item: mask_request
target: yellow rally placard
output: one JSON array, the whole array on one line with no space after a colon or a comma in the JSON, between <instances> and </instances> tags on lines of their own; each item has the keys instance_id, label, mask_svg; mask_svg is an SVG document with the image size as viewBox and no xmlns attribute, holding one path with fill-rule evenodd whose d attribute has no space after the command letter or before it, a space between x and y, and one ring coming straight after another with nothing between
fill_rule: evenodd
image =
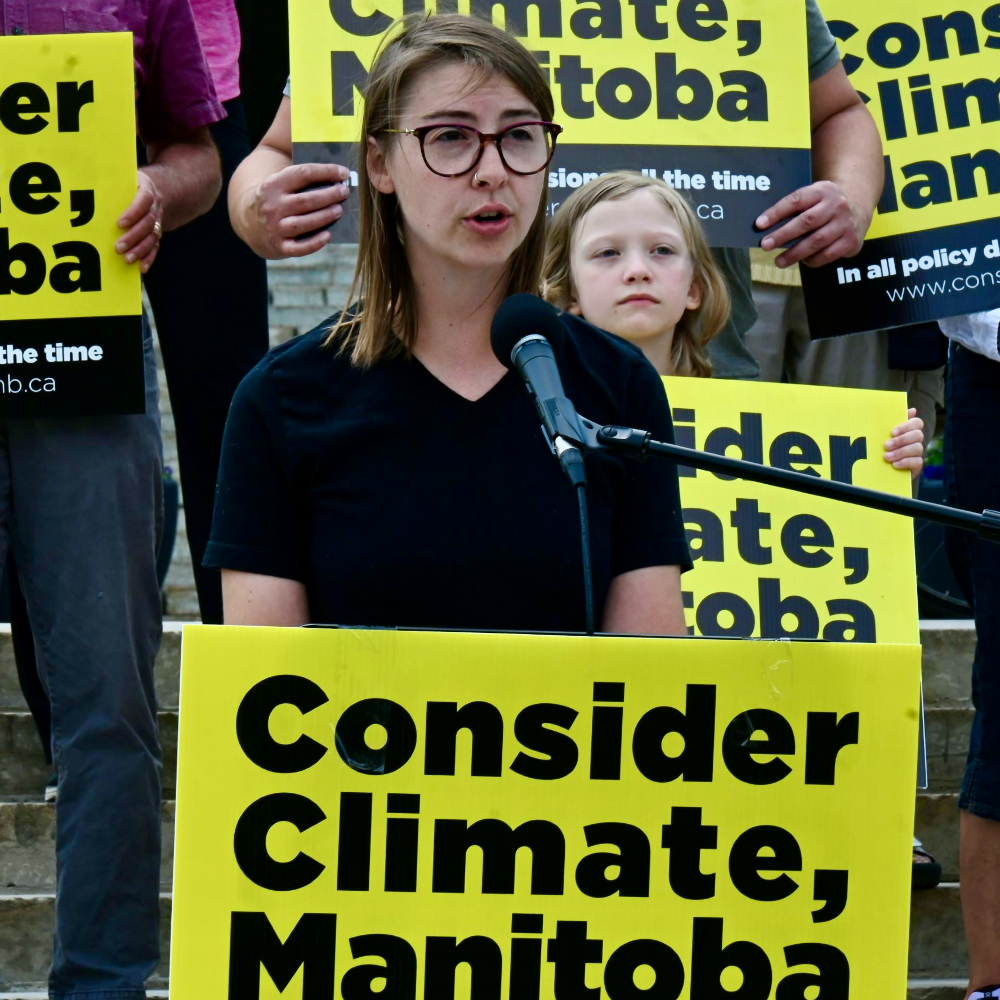
<instances>
[{"instance_id":1,"label":"yellow rally placard","mask_svg":"<svg viewBox=\"0 0 1000 1000\"><path fill-rule=\"evenodd\" d=\"M912 572L903 580L900 572L915 565L913 526L908 518L704 471L679 469L682 506L695 568L681 578L688 624L702 635L919 643L916 589ZM892 427L906 420L906 397L901 393L708 379L664 378L679 444L903 496L910 496L910 476L885 462L882 455Z\"/></svg>"},{"instance_id":2,"label":"yellow rally placard","mask_svg":"<svg viewBox=\"0 0 1000 1000\"><path fill-rule=\"evenodd\" d=\"M993 0L970 0L946 7L937 0L892 0L875 5L864 0L831 0L822 7L840 44L846 70L872 111L882 137L886 158L886 188L868 236L873 239L1000 217L1000 154L997 150L996 131L1000 116L1000 83L996 82L1000 45L1000 6Z\"/></svg>"},{"instance_id":3,"label":"yellow rally placard","mask_svg":"<svg viewBox=\"0 0 1000 1000\"><path fill-rule=\"evenodd\" d=\"M745 1000L902 996L905 987L919 659L918 647L707 640L330 630L194 627L184 630L170 996L300 1000L542 998Z\"/></svg>"},{"instance_id":4,"label":"yellow rally placard","mask_svg":"<svg viewBox=\"0 0 1000 1000\"><path fill-rule=\"evenodd\" d=\"M548 75L555 102L555 120L564 127L548 177L554 203L599 173L618 168L645 169L691 195L715 245L756 246L753 219L783 195L810 180L810 128L805 8L802 0L686 0L669 6L656 0L497 0L445 0L435 5L419 0L289 0L292 85L292 131L296 161L331 157L353 164L353 145L359 137L364 86L376 52L398 16L426 9L490 17L522 39ZM348 239L343 221L334 230L334 239Z\"/></svg>"},{"instance_id":5,"label":"yellow rally placard","mask_svg":"<svg viewBox=\"0 0 1000 1000\"><path fill-rule=\"evenodd\" d=\"M0 413L10 416L49 416L140 412L144 407L141 319L141 275L113 250L121 232L116 223L136 194L135 88L131 33L0 37Z\"/></svg>"},{"instance_id":6,"label":"yellow rally placard","mask_svg":"<svg viewBox=\"0 0 1000 1000\"><path fill-rule=\"evenodd\" d=\"M885 157L885 187L861 255L803 276L809 295L809 325L815 336L910 324L994 307L1000 293L1000 155L997 138L1000 115L1000 6L993 0L968 0L945 6L938 0L823 0L822 9L840 43L845 69L871 110L882 138Z\"/></svg>"},{"instance_id":7,"label":"yellow rally placard","mask_svg":"<svg viewBox=\"0 0 1000 1000\"><path fill-rule=\"evenodd\" d=\"M131 34L130 33L9 37L0 39L0 183L4 184L0 212L0 310L3 320L138 315L141 311L139 272L114 253L114 241L122 234L115 222L136 194L135 105Z\"/></svg>"}]
</instances>

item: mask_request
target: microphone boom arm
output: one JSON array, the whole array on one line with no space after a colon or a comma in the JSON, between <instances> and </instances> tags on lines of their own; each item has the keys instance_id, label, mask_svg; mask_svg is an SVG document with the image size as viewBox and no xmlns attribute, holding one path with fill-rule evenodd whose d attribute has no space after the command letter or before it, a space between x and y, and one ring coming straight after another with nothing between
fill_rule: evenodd
<instances>
[{"instance_id":1,"label":"microphone boom arm","mask_svg":"<svg viewBox=\"0 0 1000 1000\"><path fill-rule=\"evenodd\" d=\"M584 451L612 450L628 454L642 461L650 456L701 469L896 514L940 523L950 527L976 532L980 538L1000 544L1000 511L986 510L981 514L830 480L808 474L764 465L654 440L648 431L616 425L600 425L580 415L579 420L579 439L572 439Z\"/></svg>"}]
</instances>

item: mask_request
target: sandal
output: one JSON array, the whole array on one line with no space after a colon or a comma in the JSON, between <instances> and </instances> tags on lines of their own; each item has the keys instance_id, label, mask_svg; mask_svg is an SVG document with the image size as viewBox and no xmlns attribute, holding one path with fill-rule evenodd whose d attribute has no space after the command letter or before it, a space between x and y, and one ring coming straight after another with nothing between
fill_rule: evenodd
<instances>
[{"instance_id":1,"label":"sandal","mask_svg":"<svg viewBox=\"0 0 1000 1000\"><path fill-rule=\"evenodd\" d=\"M925 850L920 842L915 840L913 848L912 889L928 889L936 887L941 882L942 872L941 864Z\"/></svg>"}]
</instances>

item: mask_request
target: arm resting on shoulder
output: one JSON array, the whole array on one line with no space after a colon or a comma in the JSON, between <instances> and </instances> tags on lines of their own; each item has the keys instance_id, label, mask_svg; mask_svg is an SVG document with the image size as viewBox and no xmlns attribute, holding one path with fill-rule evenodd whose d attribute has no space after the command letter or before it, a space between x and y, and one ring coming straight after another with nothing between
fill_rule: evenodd
<instances>
[{"instance_id":1,"label":"arm resting on shoulder","mask_svg":"<svg viewBox=\"0 0 1000 1000\"><path fill-rule=\"evenodd\" d=\"M239 571L222 569L221 573L224 610L224 624L231 625L281 626L292 627L304 625L310 620L306 588L304 584L295 580Z\"/></svg>"},{"instance_id":2,"label":"arm resting on shoulder","mask_svg":"<svg viewBox=\"0 0 1000 1000\"><path fill-rule=\"evenodd\" d=\"M680 586L680 568L676 566L651 566L622 573L612 579L605 605L601 627L602 632L642 635L687 635Z\"/></svg>"},{"instance_id":3,"label":"arm resting on shoulder","mask_svg":"<svg viewBox=\"0 0 1000 1000\"><path fill-rule=\"evenodd\" d=\"M349 171L343 166L331 164L292 164L292 151L290 99L286 96L282 100L273 123L259 145L241 162L229 184L229 211L233 229L258 255L268 260L312 254L331 240L326 228L343 215L342 201L347 198L349 188L341 182L349 179ZM307 239L299 238L309 233L317 233ZM313 190L305 190L312 185L321 185Z\"/></svg>"}]
</instances>

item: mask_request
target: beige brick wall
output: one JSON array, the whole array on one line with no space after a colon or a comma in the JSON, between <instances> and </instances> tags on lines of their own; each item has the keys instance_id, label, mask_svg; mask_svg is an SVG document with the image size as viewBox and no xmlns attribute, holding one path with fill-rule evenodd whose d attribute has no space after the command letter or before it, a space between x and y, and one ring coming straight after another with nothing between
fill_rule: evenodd
<instances>
[{"instance_id":1,"label":"beige brick wall","mask_svg":"<svg viewBox=\"0 0 1000 1000\"><path fill-rule=\"evenodd\" d=\"M354 269L357 249L355 245L327 246L320 252L307 258L268 262L270 343L274 346L307 331L344 305ZM179 467L173 418L162 365L157 344L160 390L160 404L165 465L170 467L181 486L181 508L173 557L163 593L163 610L167 620L198 620L198 604L183 517L183 470Z\"/></svg>"}]
</instances>

